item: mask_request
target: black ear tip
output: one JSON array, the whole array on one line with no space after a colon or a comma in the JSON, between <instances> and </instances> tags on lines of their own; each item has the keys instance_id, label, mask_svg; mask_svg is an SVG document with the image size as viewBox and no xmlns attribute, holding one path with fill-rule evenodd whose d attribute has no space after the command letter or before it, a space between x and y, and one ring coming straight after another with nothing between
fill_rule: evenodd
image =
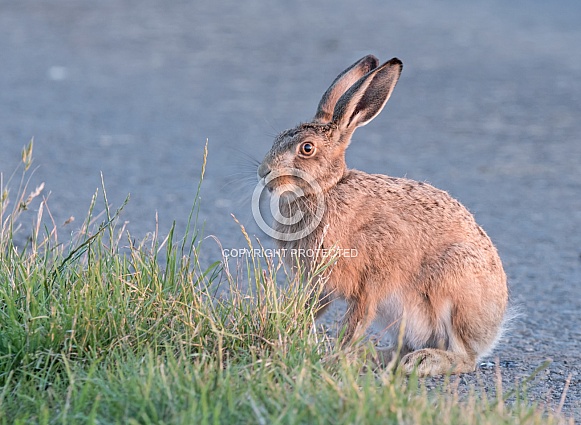
<instances>
[{"instance_id":1,"label":"black ear tip","mask_svg":"<svg viewBox=\"0 0 581 425\"><path fill-rule=\"evenodd\" d=\"M387 63L388 64L391 66L397 65L402 66L403 66L403 64L401 60L397 58L393 57L395 58L390 59Z\"/></svg>"},{"instance_id":2,"label":"black ear tip","mask_svg":"<svg viewBox=\"0 0 581 425\"><path fill-rule=\"evenodd\" d=\"M371 70L377 68L379 64L379 62L378 58L373 55L366 55L362 60L368 68L368 70Z\"/></svg>"}]
</instances>

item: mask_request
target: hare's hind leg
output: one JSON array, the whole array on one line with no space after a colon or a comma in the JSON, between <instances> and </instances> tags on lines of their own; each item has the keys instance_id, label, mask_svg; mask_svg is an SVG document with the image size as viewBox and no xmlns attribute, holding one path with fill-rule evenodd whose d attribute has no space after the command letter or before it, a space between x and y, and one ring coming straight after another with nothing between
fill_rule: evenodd
<instances>
[{"instance_id":1,"label":"hare's hind leg","mask_svg":"<svg viewBox=\"0 0 581 425\"><path fill-rule=\"evenodd\" d=\"M428 269L425 278L431 290L427 296L432 300L437 326L437 345L430 341L415 347L418 349L401 358L400 367L409 374L416 368L418 375L438 375L450 373L466 373L475 371L477 359L493 348L501 328L507 301L506 278L498 259L492 247L484 247L467 244L455 244L450 247L439 260Z\"/></svg>"},{"instance_id":2,"label":"hare's hind leg","mask_svg":"<svg viewBox=\"0 0 581 425\"><path fill-rule=\"evenodd\" d=\"M462 353L457 353L434 348L424 348L410 353L404 356L400 362L400 366L405 373L410 374L415 370L419 376L430 376L441 375L450 373L455 374L471 372L475 371L475 357Z\"/></svg>"}]
</instances>

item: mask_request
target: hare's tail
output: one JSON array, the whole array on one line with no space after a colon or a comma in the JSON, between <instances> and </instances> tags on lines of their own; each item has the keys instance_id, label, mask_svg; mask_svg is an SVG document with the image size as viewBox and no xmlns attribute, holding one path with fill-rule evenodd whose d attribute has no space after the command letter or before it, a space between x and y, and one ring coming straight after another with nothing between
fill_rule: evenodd
<instances>
[{"instance_id":1,"label":"hare's tail","mask_svg":"<svg viewBox=\"0 0 581 425\"><path fill-rule=\"evenodd\" d=\"M523 308L520 304L509 301L509 305L507 306L505 314L501 325L495 339L488 349L484 352L480 353L477 360L478 360L489 355L496 346L501 338L512 330L515 321L524 316Z\"/></svg>"}]
</instances>

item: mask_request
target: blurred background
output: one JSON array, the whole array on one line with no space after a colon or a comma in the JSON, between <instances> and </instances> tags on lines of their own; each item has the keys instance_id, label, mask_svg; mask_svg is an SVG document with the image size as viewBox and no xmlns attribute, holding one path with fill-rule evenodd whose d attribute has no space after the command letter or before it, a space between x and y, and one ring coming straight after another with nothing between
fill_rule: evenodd
<instances>
[{"instance_id":1,"label":"blurred background","mask_svg":"<svg viewBox=\"0 0 581 425\"><path fill-rule=\"evenodd\" d=\"M0 0L0 169L6 181L20 161L20 149L34 136L35 171L30 187L45 181L51 211L62 235L78 230L103 175L110 203L116 209L129 193L132 197L122 216L137 239L154 230L157 211L162 235L174 222L183 230L193 202L201 169L204 143L209 142L207 170L202 192L201 213L206 235L215 235L226 249L246 246L231 213L236 215L252 234L260 235L250 213L250 197L255 183L252 159L261 160L278 132L311 118L321 95L338 73L365 54L372 53L384 61L397 55L404 63L403 74L387 107L372 123L356 132L346 160L351 167L430 182L463 201L497 244L509 275L513 297L526 313L500 348L502 355L515 356L524 371L548 357L554 358L555 385L561 385L570 371L579 383L581 259L581 2L574 0L533 0L468 2L455 0L395 2L382 0L269 2L264 0L234 1L73 0L67 1ZM208 240L205 260L219 259L218 245ZM77 221L62 226L71 215Z\"/></svg>"}]
</instances>

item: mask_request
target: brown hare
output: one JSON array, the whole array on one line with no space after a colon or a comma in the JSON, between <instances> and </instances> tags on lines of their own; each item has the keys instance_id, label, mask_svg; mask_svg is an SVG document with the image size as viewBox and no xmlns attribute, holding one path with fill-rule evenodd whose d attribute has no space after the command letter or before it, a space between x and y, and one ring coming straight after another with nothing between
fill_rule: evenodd
<instances>
[{"instance_id":1,"label":"brown hare","mask_svg":"<svg viewBox=\"0 0 581 425\"><path fill-rule=\"evenodd\" d=\"M275 237L279 246L287 255L284 260L294 265L298 261L309 271L322 249L341 248L352 254L348 257L341 257L332 268L319 302L319 311L323 311L331 297L338 296L347 300L348 308L344 321L344 342L359 338L374 320L378 320L397 338L399 320L405 319L400 366L407 374L416 368L419 375L473 372L479 358L492 349L501 332L508 296L506 278L499 256L492 242L467 209L445 192L425 183L350 169L346 166L345 153L355 129L368 123L380 113L392 93L402 70L402 62L396 57L379 66L377 58L369 54L342 72L323 95L313 120L279 134L257 171L262 184L279 197L280 219L274 222Z\"/></svg>"}]
</instances>

